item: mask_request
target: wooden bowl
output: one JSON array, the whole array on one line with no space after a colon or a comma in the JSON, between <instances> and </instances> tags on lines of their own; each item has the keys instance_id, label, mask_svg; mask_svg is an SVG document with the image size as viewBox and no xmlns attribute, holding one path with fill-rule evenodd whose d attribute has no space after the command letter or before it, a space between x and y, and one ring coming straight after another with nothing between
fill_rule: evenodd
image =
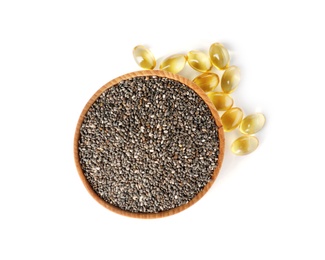
<instances>
[{"instance_id":1,"label":"wooden bowl","mask_svg":"<svg viewBox=\"0 0 325 260\"><path fill-rule=\"evenodd\" d=\"M203 90L191 81L179 75L159 70L142 70L123 75L112 80L100 88L89 100L82 111L77 124L74 139L74 157L77 170L82 181L87 190L94 199L100 204L106 208L116 213L126 216L138 218L157 218L169 216L180 212L191 206L204 196L213 184L221 168L224 155L224 133L219 115L217 111ZM165 77L183 83L198 94L203 100L209 108L213 116L218 129L219 145L219 150L218 163L212 175L211 179L197 195L187 203L172 209L155 213L135 213L127 211L108 203L98 196L92 188L85 176L79 161L79 154L78 147L79 149L80 128L83 122L85 116L88 110L96 100L104 91L120 82L120 81L141 76L154 76Z\"/></svg>"}]
</instances>

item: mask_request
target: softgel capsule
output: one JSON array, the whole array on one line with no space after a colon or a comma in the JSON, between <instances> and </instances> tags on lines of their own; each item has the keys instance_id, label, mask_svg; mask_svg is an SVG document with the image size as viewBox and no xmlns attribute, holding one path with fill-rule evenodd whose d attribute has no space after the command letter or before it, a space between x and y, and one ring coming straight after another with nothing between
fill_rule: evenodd
<instances>
[{"instance_id":1,"label":"softgel capsule","mask_svg":"<svg viewBox=\"0 0 325 260\"><path fill-rule=\"evenodd\" d=\"M192 76L192 81L206 93L221 117L221 121L225 132L233 131L237 131L242 135L231 143L231 151L237 155L245 155L251 153L258 147L259 143L258 138L254 135L263 128L265 123L265 116L261 113L252 114L245 117L242 109L238 107L234 107L234 101L231 95L239 86L241 79L240 68L230 63L231 60L228 49L222 43L216 42L211 44L208 53L202 51L194 50L189 51L187 55L181 54L176 54L169 56L163 60L159 66L160 70L171 72L176 74L182 72L187 63L196 73L196 76ZM139 45L134 48L133 54L136 61L143 69L153 69L156 65L156 60L150 50L141 45ZM198 76L197 72L202 72ZM191 78L191 76L187 74L187 77Z\"/></svg>"}]
</instances>

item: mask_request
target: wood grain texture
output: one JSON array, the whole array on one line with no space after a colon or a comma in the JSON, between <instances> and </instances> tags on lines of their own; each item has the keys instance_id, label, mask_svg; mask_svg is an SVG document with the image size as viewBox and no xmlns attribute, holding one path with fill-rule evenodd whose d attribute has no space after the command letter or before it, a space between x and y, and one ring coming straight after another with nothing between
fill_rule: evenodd
<instances>
[{"instance_id":1,"label":"wood grain texture","mask_svg":"<svg viewBox=\"0 0 325 260\"><path fill-rule=\"evenodd\" d=\"M204 196L213 184L217 177L223 162L225 141L224 138L224 132L218 112L203 90L188 79L176 74L159 70L142 70L123 75L112 80L100 88L89 100L82 111L76 127L74 139L74 159L78 173L85 187L92 197L99 203L106 208L114 212L125 216L145 219L165 217L181 212L191 206ZM87 111L96 100L104 91L120 82L120 81L140 76L153 76L155 75L161 77L166 77L183 83L193 90L202 98L209 108L213 116L218 127L219 143L219 151L218 164L214 171L210 182L190 201L188 203L170 210L157 213L135 213L123 210L106 202L96 194L88 182L84 174L79 161L78 143L80 136L80 129Z\"/></svg>"}]
</instances>

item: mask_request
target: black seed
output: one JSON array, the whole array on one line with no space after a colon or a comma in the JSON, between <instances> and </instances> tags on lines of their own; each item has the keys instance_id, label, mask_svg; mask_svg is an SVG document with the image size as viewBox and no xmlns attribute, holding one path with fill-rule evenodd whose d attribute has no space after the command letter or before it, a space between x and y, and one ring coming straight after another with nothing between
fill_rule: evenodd
<instances>
[{"instance_id":1,"label":"black seed","mask_svg":"<svg viewBox=\"0 0 325 260\"><path fill-rule=\"evenodd\" d=\"M218 129L209 108L199 96L185 85L175 80L156 76L142 76L121 81L101 94L89 109L85 116L80 129L79 150L80 163L85 177L98 196L108 203L130 212L155 213L175 208L187 203L195 197L209 182L218 163L219 145Z\"/></svg>"}]
</instances>

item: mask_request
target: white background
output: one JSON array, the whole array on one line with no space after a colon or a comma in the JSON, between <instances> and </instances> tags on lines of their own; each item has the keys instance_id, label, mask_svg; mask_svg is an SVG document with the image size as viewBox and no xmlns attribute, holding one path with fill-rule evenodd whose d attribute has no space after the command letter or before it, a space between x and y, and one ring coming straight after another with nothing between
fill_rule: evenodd
<instances>
[{"instance_id":1,"label":"white background","mask_svg":"<svg viewBox=\"0 0 325 260\"><path fill-rule=\"evenodd\" d=\"M325 228L324 103L325 19L322 1L207 1L121 1L0 1L0 8L0 189L0 259L251 259L325 259ZM230 50L233 64L241 68L242 81L234 95L236 105L242 107L246 114L259 111L266 115L267 121L264 129L257 134L261 144L253 154L238 158L229 152L231 135L226 136L226 150L224 164L216 181L207 194L197 203L183 212L166 218L149 220L135 219L118 215L99 205L87 192L78 176L73 157L73 141L76 124L82 109L94 92L111 79L126 73L140 69L133 60L132 48L140 43L150 48L157 58L194 49L207 51L212 42L222 42Z\"/></svg>"}]
</instances>

